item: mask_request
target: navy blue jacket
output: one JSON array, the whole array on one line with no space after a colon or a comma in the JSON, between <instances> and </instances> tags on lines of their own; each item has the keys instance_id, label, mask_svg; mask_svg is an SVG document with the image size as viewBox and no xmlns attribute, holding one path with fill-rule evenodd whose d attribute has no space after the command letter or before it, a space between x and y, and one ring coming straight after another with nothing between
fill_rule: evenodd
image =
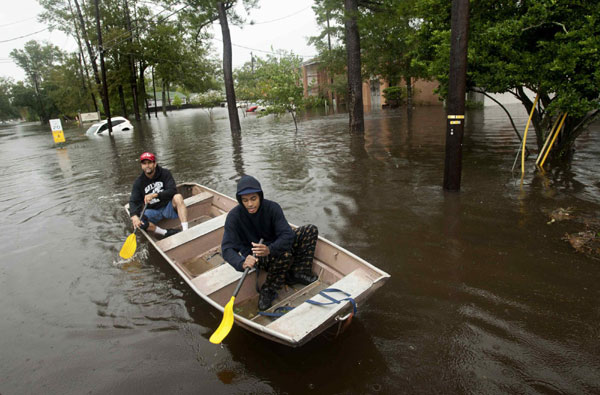
<instances>
[{"instance_id":1,"label":"navy blue jacket","mask_svg":"<svg viewBox=\"0 0 600 395\"><path fill-rule=\"evenodd\" d=\"M247 256L252 254L252 242L257 243L262 238L264 244L269 247L270 255L276 257L287 251L291 251L295 235L284 215L283 211L278 203L263 198L262 190L258 181L250 176L243 176L238 185L236 196L240 204L232 209L227 215L221 247L224 259L239 271L243 271L242 266ZM241 192L253 190L259 194L260 200L260 206L256 213L250 214L241 202Z\"/></svg>"}]
</instances>

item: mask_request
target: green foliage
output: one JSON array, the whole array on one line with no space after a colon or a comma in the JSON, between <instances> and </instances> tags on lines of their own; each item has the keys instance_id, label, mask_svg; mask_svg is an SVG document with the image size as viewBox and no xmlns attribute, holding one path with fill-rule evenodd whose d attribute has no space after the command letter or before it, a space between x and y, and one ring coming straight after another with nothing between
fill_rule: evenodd
<instances>
[{"instance_id":1,"label":"green foliage","mask_svg":"<svg viewBox=\"0 0 600 395\"><path fill-rule=\"evenodd\" d=\"M20 104L30 108L33 113L39 118L41 122L45 122L57 114L57 108L49 96L47 87L51 71L61 62L65 55L59 48L51 44L47 43L43 45L33 40L25 44L24 49L16 49L11 51L10 55L18 66L24 70L28 79L28 85L32 92L32 99L27 103ZM21 91L19 87L16 91ZM20 97L22 100L25 96Z\"/></svg>"},{"instance_id":2,"label":"green foliage","mask_svg":"<svg viewBox=\"0 0 600 395\"><path fill-rule=\"evenodd\" d=\"M383 91L383 95L388 102L390 101L394 101L398 103L402 103L406 98L406 87L394 86L390 86L392 87L385 88Z\"/></svg>"},{"instance_id":3,"label":"green foliage","mask_svg":"<svg viewBox=\"0 0 600 395\"><path fill-rule=\"evenodd\" d=\"M188 91L201 92L211 89L219 89L222 83L218 75L220 71L219 63L211 52L208 35L199 24L193 25L189 17L195 15L195 21L206 20L204 11L214 8L216 2L207 0L162 0L146 2L140 2L133 0L104 0L99 2L108 87L111 107L120 109L120 102L118 94L119 87L123 87L126 97L127 106L131 110L132 100L130 96L132 79L136 86L140 73L149 78L148 67L155 67L156 86L180 87ZM89 66L94 62L98 63L96 48L98 44L96 33L93 2L78 1L83 15L87 35L84 35L77 13L74 0L38 0L44 9L41 19L52 27L81 40L84 58ZM90 69L80 71L86 80L85 85L80 82L70 87L73 91L80 85L83 97L91 97L90 92L83 88L91 86L96 90L96 84ZM180 9L187 4L186 12L173 13L174 17L166 18L165 11L171 9ZM92 60L85 49L86 39L93 49ZM130 29L127 23L127 10L132 24ZM63 111L62 103L59 108ZM139 103L143 103L142 96Z\"/></svg>"},{"instance_id":4,"label":"green foliage","mask_svg":"<svg viewBox=\"0 0 600 395\"><path fill-rule=\"evenodd\" d=\"M304 99L304 107L308 109L323 108L325 104L327 101L324 97L318 96L310 96Z\"/></svg>"},{"instance_id":5,"label":"green foliage","mask_svg":"<svg viewBox=\"0 0 600 395\"><path fill-rule=\"evenodd\" d=\"M600 104L600 37L597 33L600 29L600 3L593 1L563 2L539 0L524 2L484 0L471 3L468 64L468 87L477 87L488 93L499 93L510 92L521 101L527 111L531 110L532 100L526 93L526 88L541 96L539 104L532 119L540 149L553 123L560 114L565 112L569 114L557 151L566 158L575 140L590 122L599 114ZM428 54L432 71L441 83L441 94L446 95L448 80L449 28L450 2L439 0L422 0L422 5L428 9L423 22L423 38L428 40L427 47L434 50Z\"/></svg>"},{"instance_id":6,"label":"green foliage","mask_svg":"<svg viewBox=\"0 0 600 395\"><path fill-rule=\"evenodd\" d=\"M175 107L180 108L183 103L182 100L180 96L176 95L172 101L172 103Z\"/></svg>"},{"instance_id":7,"label":"green foliage","mask_svg":"<svg viewBox=\"0 0 600 395\"><path fill-rule=\"evenodd\" d=\"M192 103L201 107L202 108L210 109L211 108L217 107L226 99L221 91L216 91L212 90L206 92L202 94L196 95L192 101Z\"/></svg>"},{"instance_id":8,"label":"green foliage","mask_svg":"<svg viewBox=\"0 0 600 395\"><path fill-rule=\"evenodd\" d=\"M24 115L25 120L32 121L39 120L36 110L38 102L36 98L36 93L31 86L26 86L23 81L19 81L12 86L12 102L13 106L20 108L20 112Z\"/></svg>"},{"instance_id":9,"label":"green foliage","mask_svg":"<svg viewBox=\"0 0 600 395\"><path fill-rule=\"evenodd\" d=\"M241 70L236 70L236 91L241 93L241 97L247 100L260 100L266 104L266 111L262 112L260 116L271 114L282 114L287 113L291 114L296 125L296 115L298 111L302 111L305 107L303 92L301 69L302 60L299 56L282 51L279 56L269 55L264 59L256 58L254 66L246 64Z\"/></svg>"},{"instance_id":10,"label":"green foliage","mask_svg":"<svg viewBox=\"0 0 600 395\"><path fill-rule=\"evenodd\" d=\"M308 43L314 46L317 50L318 54L315 60L319 61L319 68L328 75L328 81L323 87L329 91L334 95L346 97L348 92L347 85L347 80L346 63L347 59L345 43L344 17L343 2L331 0L315 0L315 4L312 8L315 13L317 22L320 29L319 35L308 38Z\"/></svg>"},{"instance_id":11,"label":"green foliage","mask_svg":"<svg viewBox=\"0 0 600 395\"><path fill-rule=\"evenodd\" d=\"M0 77L0 120L5 120L14 119L19 117L19 113L17 108L12 105L11 101L12 95L12 91L14 84L11 79Z\"/></svg>"},{"instance_id":12,"label":"green foliage","mask_svg":"<svg viewBox=\"0 0 600 395\"><path fill-rule=\"evenodd\" d=\"M406 81L411 78L428 78L426 62L420 61L418 55L422 44L418 33L421 26L421 19L418 13L418 0L380 0L375 9L364 11L358 21L361 35L361 45L363 52L361 56L365 77L377 76L385 79L392 84L399 83L403 77Z\"/></svg>"},{"instance_id":13,"label":"green foliage","mask_svg":"<svg viewBox=\"0 0 600 395\"><path fill-rule=\"evenodd\" d=\"M88 91L82 87L82 81L79 69L78 61L75 55L65 57L61 65L54 66L48 73L48 78L44 81L43 86L44 91L55 110L51 117L56 117L63 115L73 118L80 112L93 111L93 105Z\"/></svg>"},{"instance_id":14,"label":"green foliage","mask_svg":"<svg viewBox=\"0 0 600 395\"><path fill-rule=\"evenodd\" d=\"M423 46L421 33L422 3L427 0L380 0L376 2L368 1L359 1L359 13L357 17L360 35L362 74L364 81L376 76L385 79L392 84L398 84L402 79L409 80L413 78L430 78L428 62L422 59ZM310 38L309 42L315 46L319 54L317 58L329 76L334 76L334 82L329 81L328 88L336 94L345 96L347 92L346 58L343 2L328 0L315 0L314 10L321 30L319 35Z\"/></svg>"}]
</instances>

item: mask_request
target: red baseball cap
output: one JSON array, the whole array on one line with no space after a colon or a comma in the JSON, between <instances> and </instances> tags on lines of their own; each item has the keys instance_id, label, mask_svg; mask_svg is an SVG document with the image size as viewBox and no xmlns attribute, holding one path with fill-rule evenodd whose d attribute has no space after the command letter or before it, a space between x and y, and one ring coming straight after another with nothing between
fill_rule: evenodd
<instances>
[{"instance_id":1,"label":"red baseball cap","mask_svg":"<svg viewBox=\"0 0 600 395\"><path fill-rule=\"evenodd\" d=\"M149 152L144 152L140 157L140 161L149 160L153 162L155 162L155 155Z\"/></svg>"}]
</instances>

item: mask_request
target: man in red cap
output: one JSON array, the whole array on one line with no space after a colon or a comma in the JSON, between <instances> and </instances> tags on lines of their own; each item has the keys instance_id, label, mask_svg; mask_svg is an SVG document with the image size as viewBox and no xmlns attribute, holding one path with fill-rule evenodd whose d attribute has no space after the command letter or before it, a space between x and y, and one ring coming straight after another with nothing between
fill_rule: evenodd
<instances>
[{"instance_id":1,"label":"man in red cap","mask_svg":"<svg viewBox=\"0 0 600 395\"><path fill-rule=\"evenodd\" d=\"M188 229L187 210L182 195L177 192L176 183L170 171L157 165L155 155L149 152L144 152L140 157L142 173L134 182L130 199L129 207L132 223L135 228L139 227L153 232L164 238L180 232L179 228L163 229L156 225L161 219L172 219L179 218L184 231ZM139 218L145 204L146 206L143 216Z\"/></svg>"}]
</instances>

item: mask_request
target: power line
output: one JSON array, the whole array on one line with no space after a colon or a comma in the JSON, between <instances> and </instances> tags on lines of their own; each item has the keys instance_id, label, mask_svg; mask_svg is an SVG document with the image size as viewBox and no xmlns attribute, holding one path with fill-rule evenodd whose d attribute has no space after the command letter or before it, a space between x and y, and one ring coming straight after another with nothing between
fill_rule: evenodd
<instances>
[{"instance_id":1,"label":"power line","mask_svg":"<svg viewBox=\"0 0 600 395\"><path fill-rule=\"evenodd\" d=\"M134 32L132 31L138 27L126 30L122 33L113 39L108 41L104 46L104 52L111 49L122 42L130 39L130 35L127 34ZM157 25L163 22L175 14L180 12L189 6L188 3L181 8L162 18L156 21ZM111 43L125 35L129 35L128 36L108 47L107 48L106 44ZM160 13L152 17L154 18L158 17L162 12L167 11L164 9Z\"/></svg>"},{"instance_id":2,"label":"power line","mask_svg":"<svg viewBox=\"0 0 600 395\"><path fill-rule=\"evenodd\" d=\"M282 54L277 52L272 51L268 51L244 46L232 43L231 45L237 47L249 50L254 51L280 56ZM294 54L303 58L309 57L313 57L315 55L308 55ZM224 42L222 40L215 37L212 38L215 40L220 42Z\"/></svg>"},{"instance_id":3,"label":"power line","mask_svg":"<svg viewBox=\"0 0 600 395\"><path fill-rule=\"evenodd\" d=\"M2 25L0 25L0 28L17 24L27 21L37 18L35 16L33 17L28 18L18 21L9 23Z\"/></svg>"},{"instance_id":4,"label":"power line","mask_svg":"<svg viewBox=\"0 0 600 395\"><path fill-rule=\"evenodd\" d=\"M0 43L4 43L13 41L30 36L40 33L49 29L49 27L46 28L32 33L17 37L5 40L1 40Z\"/></svg>"},{"instance_id":5,"label":"power line","mask_svg":"<svg viewBox=\"0 0 600 395\"><path fill-rule=\"evenodd\" d=\"M286 16L285 16L275 19L267 21L255 22L251 22L247 25L251 26L255 25L266 24L282 20L296 15L310 8L311 7L306 7L302 9Z\"/></svg>"}]
</instances>

